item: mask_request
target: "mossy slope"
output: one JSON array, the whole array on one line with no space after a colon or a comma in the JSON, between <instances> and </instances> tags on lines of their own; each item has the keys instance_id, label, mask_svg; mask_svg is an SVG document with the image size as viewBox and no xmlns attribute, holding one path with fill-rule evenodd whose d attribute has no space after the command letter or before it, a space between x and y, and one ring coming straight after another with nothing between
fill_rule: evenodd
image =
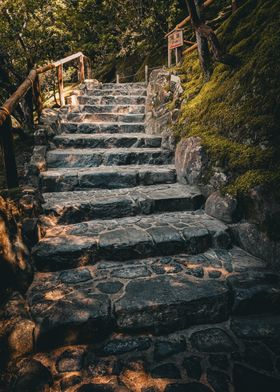
<instances>
[{"instance_id":1,"label":"mossy slope","mask_svg":"<svg viewBox=\"0 0 280 392\"><path fill-rule=\"evenodd\" d=\"M220 27L218 34L221 43L225 50L238 58L240 65L234 69L221 64L216 64L212 77L208 82L204 83L196 53L186 57L182 66L179 71L183 77L185 92L185 102L182 107L182 115L176 131L180 137L184 137L196 135L201 137L208 151L213 165L223 167L230 177L231 182L227 190L233 193L245 192L253 186L263 183L280 186L280 85L279 79L280 71L280 37L279 33L280 17L280 2L273 0L248 0L243 2L243 6Z\"/></svg>"}]
</instances>

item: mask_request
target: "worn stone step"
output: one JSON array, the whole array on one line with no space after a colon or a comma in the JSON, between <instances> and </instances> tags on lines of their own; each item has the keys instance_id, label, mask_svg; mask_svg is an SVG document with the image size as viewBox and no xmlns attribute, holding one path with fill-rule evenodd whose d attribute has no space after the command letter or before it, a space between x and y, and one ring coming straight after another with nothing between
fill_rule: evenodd
<instances>
[{"instance_id":1,"label":"worn stone step","mask_svg":"<svg viewBox=\"0 0 280 392\"><path fill-rule=\"evenodd\" d=\"M121 218L114 220L95 220L71 225L51 227L47 230L46 235L33 250L34 261L39 270L49 271L76 267L81 265L90 264L102 259L113 260L126 260L151 256L172 255L180 252L199 253L206 250L212 246L227 248L232 244L228 228L221 222L207 215L201 211L193 212L171 212L144 216L140 215L133 217Z\"/></svg>"},{"instance_id":2,"label":"worn stone step","mask_svg":"<svg viewBox=\"0 0 280 392\"><path fill-rule=\"evenodd\" d=\"M101 122L108 123L112 122L121 123L143 123L145 119L145 114L130 114L108 113L81 113L73 111L67 114L66 119L72 122L85 122L103 123Z\"/></svg>"},{"instance_id":3,"label":"worn stone step","mask_svg":"<svg viewBox=\"0 0 280 392\"><path fill-rule=\"evenodd\" d=\"M117 87L113 89L87 89L85 90L85 94L91 96L105 96L109 95L118 96L127 96L142 97L146 97L147 95L147 90L143 88L136 88L126 89L121 87Z\"/></svg>"},{"instance_id":4,"label":"worn stone step","mask_svg":"<svg viewBox=\"0 0 280 392\"><path fill-rule=\"evenodd\" d=\"M145 112L145 105L118 105L106 104L102 105L90 104L83 104L85 105L80 105L74 108L69 108L69 113L77 112L82 113L94 113L99 114L103 113L122 114L144 114Z\"/></svg>"},{"instance_id":5,"label":"worn stone step","mask_svg":"<svg viewBox=\"0 0 280 392\"><path fill-rule=\"evenodd\" d=\"M85 87L87 88L106 89L113 89L117 88L117 89L121 88L125 89L138 88L147 88L147 84L144 82L139 82L119 83L103 83L102 85L96 86L96 82L94 81L89 80L85 80Z\"/></svg>"},{"instance_id":6,"label":"worn stone step","mask_svg":"<svg viewBox=\"0 0 280 392\"><path fill-rule=\"evenodd\" d=\"M61 131L64 133L81 133L85 134L110 133L110 134L114 133L145 133L145 123L113 123L109 122L99 123L84 122L80 123L67 121L68 122L62 121L60 125Z\"/></svg>"},{"instance_id":7,"label":"worn stone step","mask_svg":"<svg viewBox=\"0 0 280 392\"><path fill-rule=\"evenodd\" d=\"M172 211L198 210L204 202L204 198L197 188L179 184L171 184L169 185L158 185L115 190L94 190L71 192L48 193L42 194L45 202L43 206L47 220L51 217L52 223L63 224L76 223L93 219L110 219L143 214L151 214Z\"/></svg>"},{"instance_id":8,"label":"worn stone step","mask_svg":"<svg viewBox=\"0 0 280 392\"><path fill-rule=\"evenodd\" d=\"M83 105L87 104L92 105L145 105L146 101L146 97L144 96L138 96L140 97L134 96L115 96L111 95L97 96L80 95L79 97L78 95L78 102Z\"/></svg>"},{"instance_id":9,"label":"worn stone step","mask_svg":"<svg viewBox=\"0 0 280 392\"><path fill-rule=\"evenodd\" d=\"M58 148L99 148L115 148L113 147L122 148L126 147L139 148L157 148L161 147L162 138L161 136L144 134L143 133L113 134L103 133L105 134L61 134L55 137L53 141Z\"/></svg>"},{"instance_id":10,"label":"worn stone step","mask_svg":"<svg viewBox=\"0 0 280 392\"><path fill-rule=\"evenodd\" d=\"M136 165L140 164L159 165L172 163L173 157L173 153L167 150L163 150L160 148L128 148L92 149L88 148L80 149L71 148L67 149L60 149L50 150L47 154L47 164L49 168L56 168L63 167L67 168L76 167L97 167L103 165L103 166Z\"/></svg>"},{"instance_id":11,"label":"worn stone step","mask_svg":"<svg viewBox=\"0 0 280 392\"><path fill-rule=\"evenodd\" d=\"M51 273L37 273L33 282L27 293L27 299L31 308L33 318L37 324L36 333L38 346L48 348L53 345L73 344L91 342L96 342L103 347L102 340L113 331L134 333L143 331L157 334L181 330L195 325L217 323L228 319L233 312L232 304L239 300L248 310L247 316L252 313L249 307L260 292L258 285L251 289L252 297L243 297L237 292L232 291L227 279L240 276L239 264L248 265L246 273L263 273L266 266L261 260L256 259L237 247L228 251L216 248L195 256L183 254L172 257L158 257L131 261L128 263L98 262L93 266L86 266L75 269ZM236 352L237 346L234 340L220 327L208 325L196 332L191 328L191 345L204 352ZM271 297L266 297L265 302L275 309L279 308L279 301L280 286L279 275L271 273L274 277L274 282L267 280L267 285L270 289ZM242 323L239 318L232 321L232 331L240 338L253 336L259 325ZM104 356L118 354L113 352L113 346L104 345L108 348L100 350ZM163 349L157 351L157 360L163 359L168 353ZM261 332L266 334L270 333L269 329ZM122 345L122 353L127 352ZM254 329L251 334L249 328Z\"/></svg>"},{"instance_id":12,"label":"worn stone step","mask_svg":"<svg viewBox=\"0 0 280 392\"><path fill-rule=\"evenodd\" d=\"M43 192L56 192L76 190L91 188L113 189L134 187L140 185L168 184L176 182L176 170L174 165L131 165L129 166L103 166L95 168L73 169L57 169L49 170L45 172L41 172L40 176L41 188Z\"/></svg>"}]
</instances>

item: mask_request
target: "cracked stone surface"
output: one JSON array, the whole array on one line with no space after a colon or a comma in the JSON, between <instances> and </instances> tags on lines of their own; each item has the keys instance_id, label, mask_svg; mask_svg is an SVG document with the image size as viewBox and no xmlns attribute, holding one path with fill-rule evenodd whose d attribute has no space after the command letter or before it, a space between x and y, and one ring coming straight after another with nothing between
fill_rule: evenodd
<instances>
[{"instance_id":1,"label":"cracked stone surface","mask_svg":"<svg viewBox=\"0 0 280 392\"><path fill-rule=\"evenodd\" d=\"M170 151L159 149L161 148L130 148L118 148L100 149L96 148L92 149L86 148L81 149L75 148L51 150L47 154L47 163L49 168L70 167L97 167L103 165L103 166L126 165L137 165L141 164L154 165L172 164L172 155Z\"/></svg>"},{"instance_id":2,"label":"cracked stone surface","mask_svg":"<svg viewBox=\"0 0 280 392\"><path fill-rule=\"evenodd\" d=\"M200 253L212 246L223 248L228 248L232 245L227 226L202 212L185 212L162 213L157 215L140 216L121 218L114 220L97 220L62 226L51 227L46 231L46 235L33 249L33 257L38 270L51 271L76 267L87 264L91 264L98 260L104 259L111 260L126 260L148 256L176 254L181 252Z\"/></svg>"},{"instance_id":3,"label":"cracked stone surface","mask_svg":"<svg viewBox=\"0 0 280 392\"><path fill-rule=\"evenodd\" d=\"M204 198L198 189L179 184L162 184L164 185L142 186L127 189L101 190L94 190L70 192L56 192L46 193L43 195L45 202L44 207L44 214L52 217L52 222L61 223L71 223L95 219L106 219L137 215L146 215L156 213L171 211L178 211L195 210L200 209L204 201Z\"/></svg>"},{"instance_id":4,"label":"cracked stone surface","mask_svg":"<svg viewBox=\"0 0 280 392\"><path fill-rule=\"evenodd\" d=\"M131 165L127 166L101 166L93 168L68 168L51 169L41 173L41 187L44 192L55 192L77 190L81 190L85 188L90 188L115 189L133 187L140 185L167 184L176 182L176 171L174 165Z\"/></svg>"}]
</instances>

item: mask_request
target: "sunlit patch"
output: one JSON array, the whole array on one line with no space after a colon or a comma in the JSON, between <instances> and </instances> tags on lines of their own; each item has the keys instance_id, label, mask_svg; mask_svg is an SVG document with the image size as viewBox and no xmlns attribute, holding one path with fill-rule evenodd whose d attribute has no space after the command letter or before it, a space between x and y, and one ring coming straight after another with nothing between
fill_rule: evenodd
<instances>
[{"instance_id":1,"label":"sunlit patch","mask_svg":"<svg viewBox=\"0 0 280 392\"><path fill-rule=\"evenodd\" d=\"M65 297L65 293L61 290L53 290L48 292L44 294L44 296L46 300L55 301L62 299Z\"/></svg>"}]
</instances>

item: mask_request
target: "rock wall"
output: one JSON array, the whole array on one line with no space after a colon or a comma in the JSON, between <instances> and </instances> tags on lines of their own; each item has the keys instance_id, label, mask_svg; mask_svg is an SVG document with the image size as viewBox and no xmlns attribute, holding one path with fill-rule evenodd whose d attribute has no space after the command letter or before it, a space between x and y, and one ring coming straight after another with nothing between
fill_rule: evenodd
<instances>
[{"instance_id":1,"label":"rock wall","mask_svg":"<svg viewBox=\"0 0 280 392\"><path fill-rule=\"evenodd\" d=\"M153 70L150 76L147 92L146 115L146 133L151 134L161 134L163 137L163 147L174 151L176 146L175 138L171 129L172 125L175 124L180 114L181 96L183 91L179 77L164 69Z\"/></svg>"},{"instance_id":2,"label":"rock wall","mask_svg":"<svg viewBox=\"0 0 280 392\"><path fill-rule=\"evenodd\" d=\"M222 168L213 166L207 155L207 151L199 137L190 137L180 141L176 147L175 160L177 175L180 183L198 186L206 198L205 211L210 215L230 225L233 237L238 245L255 256L262 258L268 262L274 269L280 269L280 202L274 194L273 189L269 189L264 185L253 188L245 195L238 195L235 197L224 192L225 187L228 183L231 174L225 172Z\"/></svg>"},{"instance_id":3,"label":"rock wall","mask_svg":"<svg viewBox=\"0 0 280 392\"><path fill-rule=\"evenodd\" d=\"M227 172L219 163L215 165L208 155L207 151L200 137L189 137L178 142L174 135L174 128L180 116L183 99L183 90L179 76L175 75L164 69L158 69L151 72L148 88L146 115L146 132L150 134L161 134L163 138L163 145L165 149L175 150L175 164L179 183L197 186L206 198L205 210L208 214L230 225L233 236L237 244L250 253L269 262L272 267L280 270L280 202L273 194L273 190L269 191L263 186L251 189L246 196L242 195L233 196L223 191L230 182L232 173Z\"/></svg>"}]
</instances>

